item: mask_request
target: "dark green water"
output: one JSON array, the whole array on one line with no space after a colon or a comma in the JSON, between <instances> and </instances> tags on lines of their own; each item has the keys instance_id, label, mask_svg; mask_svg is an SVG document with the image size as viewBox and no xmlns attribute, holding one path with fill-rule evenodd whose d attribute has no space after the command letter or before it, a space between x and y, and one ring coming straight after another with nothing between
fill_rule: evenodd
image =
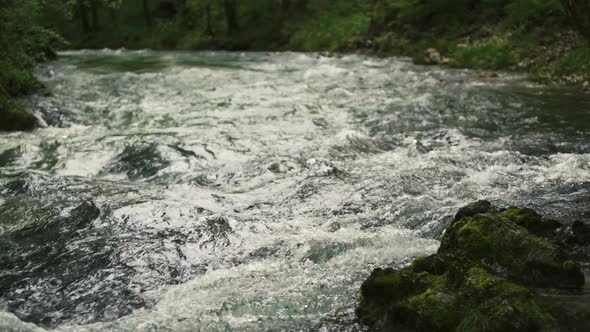
<instances>
[{"instance_id":1,"label":"dark green water","mask_svg":"<svg viewBox=\"0 0 590 332\"><path fill-rule=\"evenodd\" d=\"M459 206L482 197L497 203L525 205L564 222L590 219L590 96L527 87L522 78L506 75L491 81L480 80L474 72L415 67L403 59L382 59L352 55L329 57L314 54L270 53L82 51L63 53L60 60L40 67L37 74L53 92L53 97L27 100L48 125L32 133L0 134L0 331L33 331L49 329L64 331L157 331L360 330L354 323L354 309L360 283L374 267L406 265L414 256L436 252L440 235Z\"/></svg>"}]
</instances>

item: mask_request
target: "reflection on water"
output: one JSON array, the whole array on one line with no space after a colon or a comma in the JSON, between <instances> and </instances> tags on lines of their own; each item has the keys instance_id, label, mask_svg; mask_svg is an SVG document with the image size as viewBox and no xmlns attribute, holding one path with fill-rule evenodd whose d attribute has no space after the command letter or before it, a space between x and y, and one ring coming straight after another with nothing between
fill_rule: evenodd
<instances>
[{"instance_id":1,"label":"reflection on water","mask_svg":"<svg viewBox=\"0 0 590 332\"><path fill-rule=\"evenodd\" d=\"M481 81L474 72L417 67L402 59L383 59L352 55L330 57L316 54L262 53L115 51L81 51L64 53L59 61L39 67L38 76L53 90L53 97L27 101L50 126L31 133L0 134L0 331L30 331L38 326L70 331L152 331L326 329L360 330L354 323L354 309L360 284L374 266L407 264L413 257L436 251L440 235L460 205L484 197L498 204L523 204L566 222L590 217L590 97L558 91L528 89L519 77L506 75L497 80Z\"/></svg>"}]
</instances>

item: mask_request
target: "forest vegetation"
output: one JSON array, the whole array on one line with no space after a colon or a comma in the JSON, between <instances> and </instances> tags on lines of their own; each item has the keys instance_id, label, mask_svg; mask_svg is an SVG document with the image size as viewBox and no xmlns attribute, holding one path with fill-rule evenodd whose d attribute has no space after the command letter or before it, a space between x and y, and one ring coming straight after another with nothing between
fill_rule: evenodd
<instances>
[{"instance_id":1,"label":"forest vegetation","mask_svg":"<svg viewBox=\"0 0 590 332\"><path fill-rule=\"evenodd\" d=\"M53 59L57 48L105 48L197 50L210 49L266 51L365 51L385 56L394 55L416 56L429 48L435 48L447 58L449 66L487 70L516 70L529 72L535 80L588 87L590 78L590 2L582 0L337 0L105 0L4 0L0 5L0 113L4 117L18 118L19 128L31 127L34 120L30 115L20 112L11 99L37 91L41 87L32 74L35 62Z\"/></svg>"}]
</instances>

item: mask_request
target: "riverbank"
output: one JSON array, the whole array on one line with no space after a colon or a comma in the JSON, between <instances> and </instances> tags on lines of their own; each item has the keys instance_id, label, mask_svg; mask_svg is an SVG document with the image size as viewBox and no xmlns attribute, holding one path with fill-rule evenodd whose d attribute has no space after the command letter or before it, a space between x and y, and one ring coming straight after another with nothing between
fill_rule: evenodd
<instances>
[{"instance_id":1,"label":"riverbank","mask_svg":"<svg viewBox=\"0 0 590 332\"><path fill-rule=\"evenodd\" d=\"M26 0L15 2L8 1L0 4L0 61L0 131L13 131L32 130L37 126L38 122L36 117L21 106L16 100L42 91L44 87L34 75L34 71L36 64L58 58L53 48L66 44L55 32L38 25L39 15L42 5L35 1Z\"/></svg>"},{"instance_id":2,"label":"riverbank","mask_svg":"<svg viewBox=\"0 0 590 332\"><path fill-rule=\"evenodd\" d=\"M185 7L176 6L164 1L151 1L151 7L143 7L139 1L127 1L116 10L99 8L97 16L108 16L112 22L110 26L98 25L85 34L77 20L54 27L69 40L73 49L86 48L96 49L111 48L170 50L290 51L307 52L359 52L382 56L408 56L416 58L428 49L436 49L447 61L443 64L455 68L464 68L485 71L508 71L526 73L536 83L590 90L590 44L578 31L573 18L565 13L560 0L507 0L492 2L456 1L431 1L427 3L407 0L366 2L353 0L308 2L299 0L282 1L282 7L277 7L274 1L260 1L255 4L237 3L234 9L235 28L229 30L223 7L215 3L208 5L198 0ZM45 21L50 25L56 21L56 14L50 11ZM143 17L147 11L150 19Z\"/></svg>"},{"instance_id":3,"label":"riverbank","mask_svg":"<svg viewBox=\"0 0 590 332\"><path fill-rule=\"evenodd\" d=\"M515 29L507 28L505 21L492 25L485 24L465 27L463 31L439 35L423 35L419 31L405 32L388 32L367 41L374 53L382 56L401 55L421 59L423 52L429 49L436 49L440 54L440 60L431 61L430 64L438 64L456 68L474 69L482 71L482 76L489 78L495 77L495 71L507 71L527 74L531 81L542 85L573 88L577 90L590 91L590 48L585 40L578 32L564 24L555 23L549 27L519 28Z\"/></svg>"},{"instance_id":4,"label":"riverbank","mask_svg":"<svg viewBox=\"0 0 590 332\"><path fill-rule=\"evenodd\" d=\"M112 49L197 50L335 52L359 52L382 57L397 56L410 56L422 64L437 64L450 67L479 70L483 78L494 79L499 70L527 74L533 82L548 86L568 87L580 91L590 91L590 47L587 40L576 30L571 18L562 9L560 1L509 0L492 3L461 1L451 4L438 0L427 4L407 0L366 2L353 0L304 2L292 0L279 9L272 1L263 1L256 5L241 3L234 7L236 26L231 32L227 26L223 8L219 4L208 7L196 0L182 9L165 1L147 2L152 5L143 9L140 1L126 1L118 7L99 7L94 14L97 18L90 29L84 28L76 16L81 14L46 4L37 8L38 17L31 18L25 7L9 18L16 23L9 26L23 26L4 35L2 54L6 54L0 81L2 105L10 105L12 110L19 107L11 101L14 97L29 94L39 88L32 74L33 63L48 56L41 51L50 43L55 44L58 39L51 31L55 31L70 41L68 48ZM100 24L99 18L108 15L111 25ZM437 55L432 59L423 59L426 50ZM149 20L143 16L148 12Z\"/></svg>"}]
</instances>

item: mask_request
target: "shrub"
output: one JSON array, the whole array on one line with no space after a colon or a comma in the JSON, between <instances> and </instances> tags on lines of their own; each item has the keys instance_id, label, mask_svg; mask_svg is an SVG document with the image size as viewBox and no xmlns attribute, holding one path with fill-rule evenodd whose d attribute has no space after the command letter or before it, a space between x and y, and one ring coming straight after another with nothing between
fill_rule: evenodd
<instances>
[{"instance_id":1,"label":"shrub","mask_svg":"<svg viewBox=\"0 0 590 332\"><path fill-rule=\"evenodd\" d=\"M148 47L155 49L175 49L180 38L181 32L180 28L178 23L173 21L159 21L149 36L146 43Z\"/></svg>"},{"instance_id":2,"label":"shrub","mask_svg":"<svg viewBox=\"0 0 590 332\"><path fill-rule=\"evenodd\" d=\"M416 0L389 0L389 8L397 13L397 18L404 23L423 26L433 24L442 27L447 27L459 24L461 25L476 22L485 16L498 15L503 9L508 0L432 0L428 1Z\"/></svg>"},{"instance_id":3,"label":"shrub","mask_svg":"<svg viewBox=\"0 0 590 332\"><path fill-rule=\"evenodd\" d=\"M302 22L292 21L291 24L286 26L287 34L291 36L288 47L294 49L308 51L326 50L333 51L345 48L361 36L366 34L369 29L370 19L367 4L361 1L348 0L346 1L331 2L319 1L313 3L311 10L315 14Z\"/></svg>"},{"instance_id":4,"label":"shrub","mask_svg":"<svg viewBox=\"0 0 590 332\"><path fill-rule=\"evenodd\" d=\"M514 65L517 61L516 57L509 48L507 39L499 38L493 38L484 44L472 44L470 45L457 47L452 53L451 65L458 67L464 67L480 69L503 69Z\"/></svg>"},{"instance_id":5,"label":"shrub","mask_svg":"<svg viewBox=\"0 0 590 332\"><path fill-rule=\"evenodd\" d=\"M513 0L506 6L506 10L508 17L508 23L516 25L527 25L534 24L540 21L545 21L556 13L561 12L561 5L559 0Z\"/></svg>"},{"instance_id":6,"label":"shrub","mask_svg":"<svg viewBox=\"0 0 590 332\"><path fill-rule=\"evenodd\" d=\"M557 74L562 75L569 75L577 73L584 73L588 76L590 76L590 48L586 47L584 48L580 48L570 51L566 56L561 59L555 64L553 69Z\"/></svg>"},{"instance_id":7,"label":"shrub","mask_svg":"<svg viewBox=\"0 0 590 332\"><path fill-rule=\"evenodd\" d=\"M408 47L409 41L402 37L397 34L389 32L375 39L375 46L378 52L383 53L403 53Z\"/></svg>"}]
</instances>

